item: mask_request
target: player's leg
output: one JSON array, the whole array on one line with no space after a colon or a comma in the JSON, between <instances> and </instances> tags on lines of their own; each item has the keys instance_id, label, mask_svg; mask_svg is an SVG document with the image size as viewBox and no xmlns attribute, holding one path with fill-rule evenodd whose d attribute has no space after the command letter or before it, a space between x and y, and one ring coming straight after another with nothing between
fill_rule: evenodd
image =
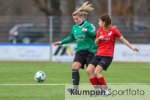
<instances>
[{"instance_id":1,"label":"player's leg","mask_svg":"<svg viewBox=\"0 0 150 100\"><path fill-rule=\"evenodd\" d=\"M108 96L112 94L109 92L107 84L104 77L101 75L101 72L104 70L101 65L97 65L94 71L94 73L97 78L99 85L100 83L101 89L101 94L99 95L104 96Z\"/></svg>"},{"instance_id":2,"label":"player's leg","mask_svg":"<svg viewBox=\"0 0 150 100\"><path fill-rule=\"evenodd\" d=\"M111 63L112 61L112 57L102 57L101 61L99 63L96 67L94 71L94 73L98 80L98 82L102 87L103 90L105 90L105 94L103 95L110 95L110 92L108 91L108 87L106 82L104 76L101 75L101 73L103 70L107 70L107 69Z\"/></svg>"},{"instance_id":3,"label":"player's leg","mask_svg":"<svg viewBox=\"0 0 150 100\"><path fill-rule=\"evenodd\" d=\"M87 65L86 73L88 74L89 78L89 79L95 77L94 75L94 71L95 67L96 66L93 66L98 64L98 62L95 64L94 65L90 63L94 58L96 56L94 54L89 52L86 57L86 67Z\"/></svg>"},{"instance_id":4,"label":"player's leg","mask_svg":"<svg viewBox=\"0 0 150 100\"><path fill-rule=\"evenodd\" d=\"M73 87L71 88L66 89L71 93L74 93L75 96L79 87L80 77L79 70L81 67L85 68L83 67L85 62L83 54L85 53L81 51L77 52L76 52L73 64L72 65L72 81Z\"/></svg>"},{"instance_id":5,"label":"player's leg","mask_svg":"<svg viewBox=\"0 0 150 100\"><path fill-rule=\"evenodd\" d=\"M74 89L78 89L78 86L80 81L80 77L79 70L82 66L83 65L79 62L74 62L72 65L72 77L73 87Z\"/></svg>"},{"instance_id":6,"label":"player's leg","mask_svg":"<svg viewBox=\"0 0 150 100\"><path fill-rule=\"evenodd\" d=\"M94 72L95 66L91 64L89 64L86 70L87 75L88 73L89 79L94 88L97 89L98 87L98 81L95 75L94 76Z\"/></svg>"},{"instance_id":7,"label":"player's leg","mask_svg":"<svg viewBox=\"0 0 150 100\"><path fill-rule=\"evenodd\" d=\"M76 89L78 89L79 81L80 83L80 77L79 70L82 66L84 69L85 59L85 52L83 51L78 51L80 52L76 52L73 64L72 65L72 77L73 87Z\"/></svg>"},{"instance_id":8,"label":"player's leg","mask_svg":"<svg viewBox=\"0 0 150 100\"><path fill-rule=\"evenodd\" d=\"M79 69L81 68L82 64L79 62L74 62L72 65L72 81L73 87L67 89L68 92L72 95L76 95L77 93L80 80Z\"/></svg>"},{"instance_id":9,"label":"player's leg","mask_svg":"<svg viewBox=\"0 0 150 100\"><path fill-rule=\"evenodd\" d=\"M101 58L95 57L94 57L89 64L86 70L87 75L88 73L89 79L91 83L95 89L98 89L99 88L98 84L99 86L97 78L94 73L95 68L99 62L99 59Z\"/></svg>"},{"instance_id":10,"label":"player's leg","mask_svg":"<svg viewBox=\"0 0 150 100\"><path fill-rule=\"evenodd\" d=\"M102 66L101 65L97 65L94 71L94 75L95 75L97 79L99 84L103 87L107 87L107 86L106 82L104 78L101 74L101 73L103 70Z\"/></svg>"}]
</instances>

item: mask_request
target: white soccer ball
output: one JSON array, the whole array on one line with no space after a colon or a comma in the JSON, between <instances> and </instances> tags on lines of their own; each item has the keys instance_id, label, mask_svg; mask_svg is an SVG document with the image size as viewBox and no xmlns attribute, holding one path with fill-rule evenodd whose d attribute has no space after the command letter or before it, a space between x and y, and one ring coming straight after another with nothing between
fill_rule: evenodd
<instances>
[{"instance_id":1,"label":"white soccer ball","mask_svg":"<svg viewBox=\"0 0 150 100\"><path fill-rule=\"evenodd\" d=\"M42 82L46 79L46 75L45 72L41 71L39 71L35 73L34 79L38 82Z\"/></svg>"}]
</instances>

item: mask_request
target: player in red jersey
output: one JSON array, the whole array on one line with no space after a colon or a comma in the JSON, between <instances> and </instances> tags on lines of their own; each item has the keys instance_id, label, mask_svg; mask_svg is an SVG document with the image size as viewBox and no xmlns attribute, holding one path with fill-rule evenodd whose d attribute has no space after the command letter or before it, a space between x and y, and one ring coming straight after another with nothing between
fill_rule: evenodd
<instances>
[{"instance_id":1,"label":"player in red jersey","mask_svg":"<svg viewBox=\"0 0 150 100\"><path fill-rule=\"evenodd\" d=\"M114 53L114 49L116 37L127 46L134 51L138 52L139 50L131 45L121 34L117 28L111 25L111 19L109 15L107 14L103 15L99 18L99 23L98 23L100 27L97 32L97 34L96 38L95 43L98 44L98 49L96 55L93 59L88 66L87 70L86 71L89 76L89 79L91 83L94 87L95 89L99 89L98 83L99 84L100 84L103 90L105 90L105 95L109 95L111 93L108 90L108 88L106 82L104 78L101 74L101 73L104 69L106 71L108 67L111 63L113 58Z\"/></svg>"}]
</instances>

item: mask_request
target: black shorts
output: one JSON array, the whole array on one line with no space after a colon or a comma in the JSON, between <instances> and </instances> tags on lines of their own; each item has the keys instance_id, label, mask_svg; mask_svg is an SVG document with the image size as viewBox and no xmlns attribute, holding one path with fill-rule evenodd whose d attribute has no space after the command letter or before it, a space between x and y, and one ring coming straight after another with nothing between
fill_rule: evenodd
<instances>
[{"instance_id":1,"label":"black shorts","mask_svg":"<svg viewBox=\"0 0 150 100\"><path fill-rule=\"evenodd\" d=\"M95 56L93 60L92 58L92 61L89 63L95 66L95 68L98 64L99 65L105 70L107 70L107 69L111 63L113 58L114 57L101 56Z\"/></svg>"},{"instance_id":2,"label":"black shorts","mask_svg":"<svg viewBox=\"0 0 150 100\"><path fill-rule=\"evenodd\" d=\"M84 67L85 63L87 67L88 65L93 58L94 58L94 54L86 50L83 51L79 51L75 53L74 63L75 62L80 62L82 65L82 67L80 68L84 69Z\"/></svg>"}]
</instances>

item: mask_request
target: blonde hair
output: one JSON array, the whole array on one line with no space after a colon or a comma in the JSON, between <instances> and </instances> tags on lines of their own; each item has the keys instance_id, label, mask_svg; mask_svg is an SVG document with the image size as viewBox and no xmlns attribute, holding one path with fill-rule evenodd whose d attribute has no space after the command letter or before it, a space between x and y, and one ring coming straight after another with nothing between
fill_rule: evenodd
<instances>
[{"instance_id":1,"label":"blonde hair","mask_svg":"<svg viewBox=\"0 0 150 100\"><path fill-rule=\"evenodd\" d=\"M86 15L91 11L95 9L91 6L93 5L88 3L90 2L86 1L87 2L83 3L81 7L77 10L72 13L72 16L79 15L80 16L84 16Z\"/></svg>"}]
</instances>

